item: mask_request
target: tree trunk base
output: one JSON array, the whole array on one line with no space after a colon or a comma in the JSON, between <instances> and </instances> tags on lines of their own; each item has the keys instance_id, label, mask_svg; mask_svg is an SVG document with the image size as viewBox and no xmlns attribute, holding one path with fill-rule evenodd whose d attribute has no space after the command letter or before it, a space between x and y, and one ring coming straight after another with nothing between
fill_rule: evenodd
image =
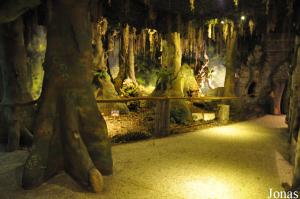
<instances>
[{"instance_id":1,"label":"tree trunk base","mask_svg":"<svg viewBox=\"0 0 300 199\"><path fill-rule=\"evenodd\" d=\"M38 186L62 170L64 170L84 187L90 187L93 191L98 192L102 190L103 184L103 180L101 174L106 175L112 174L112 162L110 142L107 137L107 128L103 118L97 109L97 105L93 96L91 89L79 89L79 85L73 89L68 87L61 90L60 95L53 96L51 90L59 90L54 86L49 86L48 91L49 95L44 96L44 101L39 110L35 137L32 151L25 164L22 182L25 189L29 189ZM58 85L66 85L66 83Z\"/></svg>"}]
</instances>

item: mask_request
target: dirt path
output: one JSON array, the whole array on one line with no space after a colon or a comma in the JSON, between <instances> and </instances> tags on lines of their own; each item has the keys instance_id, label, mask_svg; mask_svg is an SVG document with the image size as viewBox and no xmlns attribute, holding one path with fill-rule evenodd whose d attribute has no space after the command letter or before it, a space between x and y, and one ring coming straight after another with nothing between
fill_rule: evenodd
<instances>
[{"instance_id":1,"label":"dirt path","mask_svg":"<svg viewBox=\"0 0 300 199\"><path fill-rule=\"evenodd\" d=\"M20 189L9 191L0 188L0 192L6 198L47 198L98 199L158 199L162 198L179 199L206 199L210 198L231 199L263 199L268 197L269 189L282 190L281 182L291 182L291 166L287 163L288 149L286 127L283 116L266 116L258 119L215 128L206 129L161 139L150 140L136 143L113 146L114 168L115 172L113 176L105 178L105 192L101 194L86 193L69 177L63 173L33 191L24 191Z\"/></svg>"}]
</instances>

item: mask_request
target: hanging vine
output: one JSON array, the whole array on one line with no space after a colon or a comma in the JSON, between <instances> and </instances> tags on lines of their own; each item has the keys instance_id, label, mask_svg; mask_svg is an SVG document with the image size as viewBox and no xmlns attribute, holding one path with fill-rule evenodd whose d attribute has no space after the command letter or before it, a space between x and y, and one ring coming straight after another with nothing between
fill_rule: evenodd
<instances>
[{"instance_id":1,"label":"hanging vine","mask_svg":"<svg viewBox=\"0 0 300 199\"><path fill-rule=\"evenodd\" d=\"M265 14L268 15L269 13L269 8L270 0L264 0L265 6Z\"/></svg>"},{"instance_id":2,"label":"hanging vine","mask_svg":"<svg viewBox=\"0 0 300 199\"><path fill-rule=\"evenodd\" d=\"M193 12L195 8L195 0L189 0L190 8L191 11Z\"/></svg>"},{"instance_id":3,"label":"hanging vine","mask_svg":"<svg viewBox=\"0 0 300 199\"><path fill-rule=\"evenodd\" d=\"M147 35L147 31L148 30L144 29L141 34L142 34L142 46L144 57L146 54L146 49Z\"/></svg>"},{"instance_id":4,"label":"hanging vine","mask_svg":"<svg viewBox=\"0 0 300 199\"><path fill-rule=\"evenodd\" d=\"M191 20L188 24L187 42L187 52L191 58L193 56L194 48L195 50L196 36L196 31L192 21Z\"/></svg>"},{"instance_id":5,"label":"hanging vine","mask_svg":"<svg viewBox=\"0 0 300 199\"><path fill-rule=\"evenodd\" d=\"M153 58L154 58L155 54L155 44L157 33L158 32L154 29L148 29L149 38L150 52L150 57Z\"/></svg>"},{"instance_id":6,"label":"hanging vine","mask_svg":"<svg viewBox=\"0 0 300 199\"><path fill-rule=\"evenodd\" d=\"M226 43L229 33L229 22L228 24L227 20L225 20L222 27L223 38Z\"/></svg>"},{"instance_id":7,"label":"hanging vine","mask_svg":"<svg viewBox=\"0 0 300 199\"><path fill-rule=\"evenodd\" d=\"M293 11L294 4L294 0L287 0L287 15L290 16L292 15Z\"/></svg>"},{"instance_id":8,"label":"hanging vine","mask_svg":"<svg viewBox=\"0 0 300 199\"><path fill-rule=\"evenodd\" d=\"M234 6L237 7L238 7L239 3L239 0L233 0L234 2Z\"/></svg>"},{"instance_id":9,"label":"hanging vine","mask_svg":"<svg viewBox=\"0 0 300 199\"><path fill-rule=\"evenodd\" d=\"M250 18L249 22L248 26L249 25L250 34L252 35L254 31L255 27L255 24L253 20L251 19Z\"/></svg>"},{"instance_id":10,"label":"hanging vine","mask_svg":"<svg viewBox=\"0 0 300 199\"><path fill-rule=\"evenodd\" d=\"M215 40L216 38L215 31L215 27L218 23L218 19L216 18L214 19L212 19L208 21L208 38L213 39L211 40Z\"/></svg>"},{"instance_id":11,"label":"hanging vine","mask_svg":"<svg viewBox=\"0 0 300 199\"><path fill-rule=\"evenodd\" d=\"M123 30L123 42L124 48L123 48L126 54L128 53L129 47L129 39L130 35L129 26L127 23L125 27Z\"/></svg>"},{"instance_id":12,"label":"hanging vine","mask_svg":"<svg viewBox=\"0 0 300 199\"><path fill-rule=\"evenodd\" d=\"M230 37L232 37L234 32L234 26L235 26L233 21L229 20L230 30Z\"/></svg>"}]
</instances>

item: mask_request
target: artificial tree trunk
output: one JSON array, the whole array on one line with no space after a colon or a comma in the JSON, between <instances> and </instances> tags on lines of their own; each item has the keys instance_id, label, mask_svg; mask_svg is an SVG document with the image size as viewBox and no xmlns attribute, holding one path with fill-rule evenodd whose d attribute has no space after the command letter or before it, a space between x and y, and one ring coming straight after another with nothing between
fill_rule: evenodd
<instances>
[{"instance_id":1,"label":"artificial tree trunk","mask_svg":"<svg viewBox=\"0 0 300 199\"><path fill-rule=\"evenodd\" d=\"M224 96L235 96L235 65L237 45L237 31L235 28L232 34L229 38L229 41L227 42L226 53L226 60L225 64L226 68L226 73L224 89Z\"/></svg>"},{"instance_id":2,"label":"artificial tree trunk","mask_svg":"<svg viewBox=\"0 0 300 199\"><path fill-rule=\"evenodd\" d=\"M129 51L128 53L129 45L129 26L127 23L126 25L122 30L122 32L120 36L120 41L119 60L119 71L118 75L114 80L114 84L117 92L120 94L123 83L126 78L126 65L128 65L129 59Z\"/></svg>"},{"instance_id":3,"label":"artificial tree trunk","mask_svg":"<svg viewBox=\"0 0 300 199\"><path fill-rule=\"evenodd\" d=\"M112 162L110 141L107 138L107 126L97 107L92 88L92 70L91 25L89 19L89 0L80 1L72 0L57 0L52 6L52 14L50 22L48 23L47 46L45 62L45 75L41 99L35 123L35 136L32 151L25 164L22 182L24 188L32 188L38 186L61 170L65 170L70 175L80 184L87 187L91 187L93 191L98 192L102 190L103 186L103 181L101 173L104 175L108 175L112 173Z\"/></svg>"},{"instance_id":4,"label":"artificial tree trunk","mask_svg":"<svg viewBox=\"0 0 300 199\"><path fill-rule=\"evenodd\" d=\"M100 26L96 26L99 28L94 29L94 40L95 44L94 59L95 71L99 71L99 75L95 77L96 83L97 90L96 88L95 95L97 100L106 99L104 100L111 99L119 99L119 96L115 88L110 75L109 76L108 70L109 70L107 66L108 64L108 57L105 52L105 50L103 46L103 37L105 36L106 32L106 31L101 30ZM128 109L125 103L99 103L98 106L102 113L109 115L113 110L117 110L121 112L123 114L128 113Z\"/></svg>"},{"instance_id":5,"label":"artificial tree trunk","mask_svg":"<svg viewBox=\"0 0 300 199\"><path fill-rule=\"evenodd\" d=\"M300 38L298 35L296 38L296 45L295 49L297 55L295 63L295 67L292 73L291 82L291 94L289 108L289 131L291 136L291 140L293 144L296 139L295 162L294 166L293 179L292 188L296 190L297 189L299 189L300 185L300 142L299 138L300 134L299 135L300 109L300 97L299 93L300 81L300 50L299 46Z\"/></svg>"},{"instance_id":6,"label":"artificial tree trunk","mask_svg":"<svg viewBox=\"0 0 300 199\"><path fill-rule=\"evenodd\" d=\"M14 21L19 17L30 9L31 9L39 5L42 2L39 0L28 0L24 1L16 0L2 0L0 6L0 23L6 23Z\"/></svg>"},{"instance_id":7,"label":"artificial tree trunk","mask_svg":"<svg viewBox=\"0 0 300 199\"><path fill-rule=\"evenodd\" d=\"M294 65L294 68L291 74L292 74L291 78L290 79L290 99L289 106L288 121L289 127L290 139L297 139L298 136L297 136L300 124L300 113L299 109L300 99L299 93L300 77L300 52L299 48L300 40L299 36L297 36L295 41L296 45L295 44L296 53Z\"/></svg>"},{"instance_id":8,"label":"artificial tree trunk","mask_svg":"<svg viewBox=\"0 0 300 199\"><path fill-rule=\"evenodd\" d=\"M2 114L3 130L6 131L7 137L7 150L12 151L17 150L20 144L21 132L27 133L31 122L29 121L34 107L26 106L18 106L15 104L29 103L32 99L29 86L31 78L28 71L26 53L23 34L24 25L21 17L14 21L3 25L2 24L1 31L1 49L2 53L1 58L2 59L1 64L2 79L3 91L1 112Z\"/></svg>"},{"instance_id":9,"label":"artificial tree trunk","mask_svg":"<svg viewBox=\"0 0 300 199\"><path fill-rule=\"evenodd\" d=\"M155 89L152 95L155 96L180 97L184 97L184 79L182 73L180 72L181 68L181 63L182 55L180 37L180 33L175 32L167 35L167 40L163 41L162 62L162 71L161 73ZM191 112L187 105L185 101L181 100L171 100L171 117L178 123L183 123L190 122L192 119Z\"/></svg>"},{"instance_id":10,"label":"artificial tree trunk","mask_svg":"<svg viewBox=\"0 0 300 199\"><path fill-rule=\"evenodd\" d=\"M108 49L108 55L109 69L110 75L112 80L116 78L118 74L119 70L119 62L120 40L117 35L119 33L116 31L111 35L110 33L109 38Z\"/></svg>"},{"instance_id":11,"label":"artificial tree trunk","mask_svg":"<svg viewBox=\"0 0 300 199\"><path fill-rule=\"evenodd\" d=\"M28 61L28 66L30 70L31 74L31 79L30 88L31 94L34 99L38 99L41 93L44 74L43 66L42 66L44 61L46 48L46 31L45 27L37 25L38 24L27 24L27 45L26 45Z\"/></svg>"},{"instance_id":12,"label":"artificial tree trunk","mask_svg":"<svg viewBox=\"0 0 300 199\"><path fill-rule=\"evenodd\" d=\"M129 58L127 67L126 71L127 75L126 73L127 78L129 78L132 82L137 83L135 73L135 48L134 50L135 44L135 32L134 30L130 33L129 40L129 52L128 58Z\"/></svg>"}]
</instances>

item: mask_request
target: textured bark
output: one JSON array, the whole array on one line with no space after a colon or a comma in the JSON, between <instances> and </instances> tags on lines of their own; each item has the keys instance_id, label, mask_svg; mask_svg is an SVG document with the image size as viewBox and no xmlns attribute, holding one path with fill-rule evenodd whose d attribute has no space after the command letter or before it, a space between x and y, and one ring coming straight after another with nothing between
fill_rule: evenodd
<instances>
[{"instance_id":1,"label":"textured bark","mask_svg":"<svg viewBox=\"0 0 300 199\"><path fill-rule=\"evenodd\" d=\"M237 30L235 29L232 34L232 35L227 43L226 56L226 64L225 62L226 70L226 74L224 90L224 96L235 96L235 62L234 64L236 57L237 37Z\"/></svg>"},{"instance_id":2,"label":"textured bark","mask_svg":"<svg viewBox=\"0 0 300 199\"><path fill-rule=\"evenodd\" d=\"M0 72L0 101L2 101L3 91L3 83L2 76L2 72ZM0 59L1 61L2 54L0 51ZM1 68L2 63L0 60L0 66ZM2 42L1 39L0 37L0 42Z\"/></svg>"},{"instance_id":3,"label":"textured bark","mask_svg":"<svg viewBox=\"0 0 300 199\"><path fill-rule=\"evenodd\" d=\"M135 69L135 48L134 50L135 44L135 31L133 31L130 33L129 40L129 52L128 59L129 57L128 63L127 70L126 68L127 78L131 79L134 83L138 83L136 82Z\"/></svg>"},{"instance_id":4,"label":"textured bark","mask_svg":"<svg viewBox=\"0 0 300 199\"><path fill-rule=\"evenodd\" d=\"M167 35L167 40L163 42L162 62L162 66L164 71L158 81L155 89L152 95L155 96L184 97L184 78L180 72L182 55L180 37L180 33L175 32ZM191 112L184 100L171 100L171 117L178 123L184 123L188 122L192 120Z\"/></svg>"},{"instance_id":5,"label":"textured bark","mask_svg":"<svg viewBox=\"0 0 300 199\"><path fill-rule=\"evenodd\" d=\"M119 61L119 72L117 77L115 78L114 83L116 90L120 95L121 91L122 85L126 77L126 69L128 64L129 66L129 55L128 51L129 47L129 40L128 42L129 34L129 27L127 24L123 29L121 34L120 41Z\"/></svg>"},{"instance_id":6,"label":"textured bark","mask_svg":"<svg viewBox=\"0 0 300 199\"><path fill-rule=\"evenodd\" d=\"M2 25L2 30L1 35L3 42L1 42L2 46L1 64L2 80L3 87L2 108L3 125L5 126L4 130L7 132L8 140L7 150L12 151L16 150L19 146L20 142L21 132L27 132L27 129L30 122L26 122L23 118L27 119L31 117L28 114L32 113L32 107L20 107L13 105L15 104L28 102L32 100L29 87L31 78L28 70L26 54L23 33L23 29L24 27L22 18L18 18L16 21L6 24Z\"/></svg>"},{"instance_id":7,"label":"textured bark","mask_svg":"<svg viewBox=\"0 0 300 199\"><path fill-rule=\"evenodd\" d=\"M291 139L297 139L298 135L299 126L300 118L300 106L299 108L300 100L299 92L300 82L300 55L299 44L300 40L299 35L296 39L296 56L295 58L296 60L294 64L295 66L292 72L292 75L290 81L291 81L290 86L291 86L290 91L290 98L288 118L289 130L290 135Z\"/></svg>"},{"instance_id":8,"label":"textured bark","mask_svg":"<svg viewBox=\"0 0 300 199\"><path fill-rule=\"evenodd\" d=\"M45 56L46 46L46 31L45 27L37 25L38 24L30 24L26 23L27 39L26 46L28 61L28 67L30 71L31 75L30 89L32 97L35 99L38 99L41 93L43 78L44 75L43 64Z\"/></svg>"},{"instance_id":9,"label":"textured bark","mask_svg":"<svg viewBox=\"0 0 300 199\"><path fill-rule=\"evenodd\" d=\"M299 133L300 111L300 97L299 93L300 83L300 52L299 45L300 39L298 35L296 38L296 53L297 55L295 63L295 67L292 73L291 82L291 94L289 108L289 130L291 137L291 141L293 144L295 139L297 141L295 155L295 161L294 166L293 179L292 188L296 190L300 187L300 150Z\"/></svg>"},{"instance_id":10,"label":"textured bark","mask_svg":"<svg viewBox=\"0 0 300 199\"><path fill-rule=\"evenodd\" d=\"M24 188L31 188L39 185L63 169L75 179L80 184L87 187L91 187L93 191L98 192L102 190L103 186L103 182L101 174L108 175L112 173L112 162L110 141L107 138L107 128L104 120L98 109L93 93L92 84L92 69L91 26L88 15L89 5L89 1L63 0L57 0L53 7L52 18L48 25L46 60L45 63L45 75L43 88L37 116L35 124L35 137L32 151L25 164L22 182Z\"/></svg>"},{"instance_id":11,"label":"textured bark","mask_svg":"<svg viewBox=\"0 0 300 199\"><path fill-rule=\"evenodd\" d=\"M11 22L15 20L24 13L30 9L35 7L39 5L41 3L40 0L25 0L27 1L21 0L2 0L0 4L0 23L4 23Z\"/></svg>"},{"instance_id":12,"label":"textured bark","mask_svg":"<svg viewBox=\"0 0 300 199\"><path fill-rule=\"evenodd\" d=\"M93 39L95 43L94 58L95 71L101 71L102 75L96 79L98 86L98 87L95 92L96 98L97 100L106 99L118 99L119 97L118 93L117 93L113 83L112 82L111 76L108 74L109 70L107 64L108 66L108 56L105 51L103 44L103 38L106 34L98 28L96 28L93 35L94 39ZM125 103L99 103L98 106L102 113L107 114L111 114L112 109L113 110L118 110L123 114L128 113L128 109Z\"/></svg>"}]
</instances>

